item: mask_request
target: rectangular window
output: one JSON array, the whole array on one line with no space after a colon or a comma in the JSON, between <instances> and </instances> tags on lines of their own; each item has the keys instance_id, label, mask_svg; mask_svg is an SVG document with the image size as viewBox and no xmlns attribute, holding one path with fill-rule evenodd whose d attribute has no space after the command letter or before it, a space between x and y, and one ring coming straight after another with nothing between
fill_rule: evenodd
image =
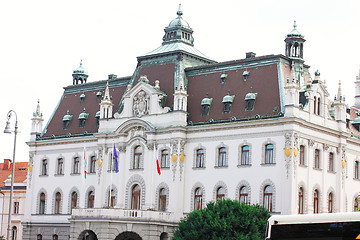
<instances>
[{"instance_id":1,"label":"rectangular window","mask_svg":"<svg viewBox=\"0 0 360 240\"><path fill-rule=\"evenodd\" d=\"M59 175L63 175L63 159L61 158L58 159L58 163L57 174Z\"/></svg>"},{"instance_id":2,"label":"rectangular window","mask_svg":"<svg viewBox=\"0 0 360 240\"><path fill-rule=\"evenodd\" d=\"M249 146L245 145L247 146L243 146L242 148L241 157L241 165L249 165Z\"/></svg>"},{"instance_id":3,"label":"rectangular window","mask_svg":"<svg viewBox=\"0 0 360 240\"><path fill-rule=\"evenodd\" d=\"M14 214L19 214L19 202L14 202Z\"/></svg>"},{"instance_id":4,"label":"rectangular window","mask_svg":"<svg viewBox=\"0 0 360 240\"><path fill-rule=\"evenodd\" d=\"M91 157L90 168L90 173L95 173L96 171L96 157L94 156Z\"/></svg>"},{"instance_id":5,"label":"rectangular window","mask_svg":"<svg viewBox=\"0 0 360 240\"><path fill-rule=\"evenodd\" d=\"M219 148L218 165L219 167L224 166L226 166L226 148L224 147L220 147L222 148Z\"/></svg>"},{"instance_id":6,"label":"rectangular window","mask_svg":"<svg viewBox=\"0 0 360 240\"><path fill-rule=\"evenodd\" d=\"M299 164L301 165L305 165L305 147L306 146L302 145L301 144L300 149Z\"/></svg>"},{"instance_id":7,"label":"rectangular window","mask_svg":"<svg viewBox=\"0 0 360 240\"><path fill-rule=\"evenodd\" d=\"M203 168L204 166L204 150L202 149L198 149L196 153L196 168Z\"/></svg>"},{"instance_id":8,"label":"rectangular window","mask_svg":"<svg viewBox=\"0 0 360 240\"><path fill-rule=\"evenodd\" d=\"M273 158L273 153L274 145L272 144L267 144L265 147L265 164L270 164L274 163Z\"/></svg>"},{"instance_id":9,"label":"rectangular window","mask_svg":"<svg viewBox=\"0 0 360 240\"><path fill-rule=\"evenodd\" d=\"M47 160L45 159L43 160L42 161L42 175L47 175Z\"/></svg>"},{"instance_id":10,"label":"rectangular window","mask_svg":"<svg viewBox=\"0 0 360 240\"><path fill-rule=\"evenodd\" d=\"M315 161L314 166L314 168L319 169L320 167L320 151L317 149L315 149L315 156L314 163Z\"/></svg>"},{"instance_id":11,"label":"rectangular window","mask_svg":"<svg viewBox=\"0 0 360 240\"><path fill-rule=\"evenodd\" d=\"M329 153L329 171L332 172L334 171L334 154L333 153Z\"/></svg>"},{"instance_id":12,"label":"rectangular window","mask_svg":"<svg viewBox=\"0 0 360 240\"><path fill-rule=\"evenodd\" d=\"M80 167L79 164L80 166L80 161L79 157L75 157L74 160L73 169L73 173L78 174L79 172Z\"/></svg>"}]
</instances>

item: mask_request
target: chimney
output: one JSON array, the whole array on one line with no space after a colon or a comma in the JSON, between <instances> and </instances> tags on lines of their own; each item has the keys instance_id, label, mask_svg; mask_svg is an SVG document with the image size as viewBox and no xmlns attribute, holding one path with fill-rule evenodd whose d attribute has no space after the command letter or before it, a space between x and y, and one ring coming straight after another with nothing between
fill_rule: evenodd
<instances>
[{"instance_id":1,"label":"chimney","mask_svg":"<svg viewBox=\"0 0 360 240\"><path fill-rule=\"evenodd\" d=\"M112 80L117 78L117 75L113 74L109 74L108 76L108 80Z\"/></svg>"},{"instance_id":2,"label":"chimney","mask_svg":"<svg viewBox=\"0 0 360 240\"><path fill-rule=\"evenodd\" d=\"M1 170L9 170L10 168L11 160L9 159L4 159L3 169Z\"/></svg>"},{"instance_id":3,"label":"chimney","mask_svg":"<svg viewBox=\"0 0 360 240\"><path fill-rule=\"evenodd\" d=\"M246 55L246 59L255 58L256 57L256 53L252 52L247 52Z\"/></svg>"}]
</instances>

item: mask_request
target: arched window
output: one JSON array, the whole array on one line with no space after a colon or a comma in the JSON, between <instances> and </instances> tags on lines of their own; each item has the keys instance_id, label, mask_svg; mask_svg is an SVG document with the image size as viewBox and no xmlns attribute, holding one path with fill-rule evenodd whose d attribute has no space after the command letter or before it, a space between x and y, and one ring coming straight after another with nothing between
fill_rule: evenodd
<instances>
[{"instance_id":1,"label":"arched window","mask_svg":"<svg viewBox=\"0 0 360 240\"><path fill-rule=\"evenodd\" d=\"M319 213L319 194L317 189L315 189L314 192L314 213Z\"/></svg>"},{"instance_id":2,"label":"arched window","mask_svg":"<svg viewBox=\"0 0 360 240\"><path fill-rule=\"evenodd\" d=\"M303 209L304 203L304 198L303 193L304 195L303 188L301 187L299 188L298 199L299 205L298 212L299 214L303 214L304 213Z\"/></svg>"},{"instance_id":3,"label":"arched window","mask_svg":"<svg viewBox=\"0 0 360 240\"><path fill-rule=\"evenodd\" d=\"M90 208L94 208L94 203L95 195L94 191L90 191L88 194L88 206L86 207Z\"/></svg>"},{"instance_id":4,"label":"arched window","mask_svg":"<svg viewBox=\"0 0 360 240\"><path fill-rule=\"evenodd\" d=\"M169 152L166 148L165 150L162 150L161 153L161 168L166 168L170 166L168 166L169 158Z\"/></svg>"},{"instance_id":5,"label":"arched window","mask_svg":"<svg viewBox=\"0 0 360 240\"><path fill-rule=\"evenodd\" d=\"M80 161L79 157L75 157L73 160L73 173L76 174L80 173Z\"/></svg>"},{"instance_id":6,"label":"arched window","mask_svg":"<svg viewBox=\"0 0 360 240\"><path fill-rule=\"evenodd\" d=\"M194 199L194 210L198 210L202 209L202 192L200 188L198 188L195 190Z\"/></svg>"},{"instance_id":7,"label":"arched window","mask_svg":"<svg viewBox=\"0 0 360 240\"><path fill-rule=\"evenodd\" d=\"M59 192L57 192L55 196L55 206L54 213L56 214L60 214L61 198L61 193Z\"/></svg>"},{"instance_id":8,"label":"arched window","mask_svg":"<svg viewBox=\"0 0 360 240\"><path fill-rule=\"evenodd\" d=\"M314 97L314 114L316 114L317 106L316 108L317 100L316 102L316 97Z\"/></svg>"},{"instance_id":9,"label":"arched window","mask_svg":"<svg viewBox=\"0 0 360 240\"><path fill-rule=\"evenodd\" d=\"M334 155L331 151L329 154L329 171L332 172L334 171Z\"/></svg>"},{"instance_id":10,"label":"arched window","mask_svg":"<svg viewBox=\"0 0 360 240\"><path fill-rule=\"evenodd\" d=\"M315 149L315 153L314 166L317 170L318 169L320 168L320 151L319 149Z\"/></svg>"},{"instance_id":11,"label":"arched window","mask_svg":"<svg viewBox=\"0 0 360 240\"><path fill-rule=\"evenodd\" d=\"M354 212L358 212L359 210L359 206L358 205L359 201L358 197L355 197L354 202Z\"/></svg>"},{"instance_id":12,"label":"arched window","mask_svg":"<svg viewBox=\"0 0 360 240\"><path fill-rule=\"evenodd\" d=\"M305 165L305 147L304 145L300 145L300 149L299 164L301 165Z\"/></svg>"},{"instance_id":13,"label":"arched window","mask_svg":"<svg viewBox=\"0 0 360 240\"><path fill-rule=\"evenodd\" d=\"M318 115L320 115L321 104L320 103L320 98L318 98L317 112Z\"/></svg>"},{"instance_id":14,"label":"arched window","mask_svg":"<svg viewBox=\"0 0 360 240\"><path fill-rule=\"evenodd\" d=\"M43 159L42 162L42 175L48 175L47 166L47 159Z\"/></svg>"},{"instance_id":15,"label":"arched window","mask_svg":"<svg viewBox=\"0 0 360 240\"><path fill-rule=\"evenodd\" d=\"M37 236L37 240L42 240L43 239L41 234L38 234Z\"/></svg>"},{"instance_id":16,"label":"arched window","mask_svg":"<svg viewBox=\"0 0 360 240\"><path fill-rule=\"evenodd\" d=\"M267 144L265 147L265 164L270 164L274 163L273 155L274 145L272 144Z\"/></svg>"},{"instance_id":17,"label":"arched window","mask_svg":"<svg viewBox=\"0 0 360 240\"><path fill-rule=\"evenodd\" d=\"M196 168L203 168L204 166L204 149L198 149L196 152Z\"/></svg>"},{"instance_id":18,"label":"arched window","mask_svg":"<svg viewBox=\"0 0 360 240\"><path fill-rule=\"evenodd\" d=\"M17 239L17 228L18 227L14 226L12 228L12 238L10 239L15 240Z\"/></svg>"},{"instance_id":19,"label":"arched window","mask_svg":"<svg viewBox=\"0 0 360 240\"><path fill-rule=\"evenodd\" d=\"M270 212L272 212L272 200L273 190L271 186L269 185L267 185L264 189L263 199L264 199L263 203L263 207Z\"/></svg>"},{"instance_id":20,"label":"arched window","mask_svg":"<svg viewBox=\"0 0 360 240\"><path fill-rule=\"evenodd\" d=\"M220 147L218 151L218 165L219 167L224 166L228 165L226 163L226 159L227 151L225 147Z\"/></svg>"},{"instance_id":21,"label":"arched window","mask_svg":"<svg viewBox=\"0 0 360 240\"><path fill-rule=\"evenodd\" d=\"M354 169L355 167L354 177L355 179L359 179L359 161L355 161L355 164Z\"/></svg>"},{"instance_id":22,"label":"arched window","mask_svg":"<svg viewBox=\"0 0 360 240\"><path fill-rule=\"evenodd\" d=\"M54 234L52 238L52 240L58 240L58 235L56 234Z\"/></svg>"},{"instance_id":23,"label":"arched window","mask_svg":"<svg viewBox=\"0 0 360 240\"><path fill-rule=\"evenodd\" d=\"M242 146L241 151L241 165L249 165L249 149L250 149L248 145L244 145L246 146Z\"/></svg>"},{"instance_id":24,"label":"arched window","mask_svg":"<svg viewBox=\"0 0 360 240\"><path fill-rule=\"evenodd\" d=\"M132 189L131 207L131 209L140 209L141 190L140 186L136 184Z\"/></svg>"},{"instance_id":25,"label":"arched window","mask_svg":"<svg viewBox=\"0 0 360 240\"><path fill-rule=\"evenodd\" d=\"M95 173L96 171L96 157L94 156L92 156L90 160L90 173Z\"/></svg>"},{"instance_id":26,"label":"arched window","mask_svg":"<svg viewBox=\"0 0 360 240\"><path fill-rule=\"evenodd\" d=\"M161 188L159 192L159 211L166 211L166 190L163 188Z\"/></svg>"},{"instance_id":27,"label":"arched window","mask_svg":"<svg viewBox=\"0 0 360 240\"><path fill-rule=\"evenodd\" d=\"M248 203L248 190L246 186L242 186L240 189L239 200L240 203Z\"/></svg>"},{"instance_id":28,"label":"arched window","mask_svg":"<svg viewBox=\"0 0 360 240\"><path fill-rule=\"evenodd\" d=\"M71 210L77 207L77 204L78 196L77 192L73 191L75 192L72 192L71 197Z\"/></svg>"},{"instance_id":29,"label":"arched window","mask_svg":"<svg viewBox=\"0 0 360 240\"><path fill-rule=\"evenodd\" d=\"M216 202L223 200L224 200L225 196L225 189L223 187L219 187L217 190L216 197Z\"/></svg>"},{"instance_id":30,"label":"arched window","mask_svg":"<svg viewBox=\"0 0 360 240\"><path fill-rule=\"evenodd\" d=\"M115 193L114 189L111 189L111 195L109 190L108 195L108 201L109 207L114 208L115 204Z\"/></svg>"},{"instance_id":31,"label":"arched window","mask_svg":"<svg viewBox=\"0 0 360 240\"><path fill-rule=\"evenodd\" d=\"M331 193L329 193L328 200L328 212L331 213L333 212L333 194Z\"/></svg>"},{"instance_id":32,"label":"arched window","mask_svg":"<svg viewBox=\"0 0 360 240\"><path fill-rule=\"evenodd\" d=\"M109 169L111 169L112 172L116 172L116 160L114 156L113 157L113 153L110 153L110 161L109 161L111 165L110 164Z\"/></svg>"},{"instance_id":33,"label":"arched window","mask_svg":"<svg viewBox=\"0 0 360 240\"><path fill-rule=\"evenodd\" d=\"M45 204L46 198L45 193L41 193L40 196L39 210L39 214L45 214Z\"/></svg>"},{"instance_id":34,"label":"arched window","mask_svg":"<svg viewBox=\"0 0 360 240\"><path fill-rule=\"evenodd\" d=\"M134 150L133 163L133 169L138 169L140 168L140 164L142 156L142 148L141 146L137 146L137 148L136 146Z\"/></svg>"},{"instance_id":35,"label":"arched window","mask_svg":"<svg viewBox=\"0 0 360 240\"><path fill-rule=\"evenodd\" d=\"M62 175L64 174L63 169L63 162L64 164L63 158L59 158L57 161L57 173L58 175Z\"/></svg>"}]
</instances>

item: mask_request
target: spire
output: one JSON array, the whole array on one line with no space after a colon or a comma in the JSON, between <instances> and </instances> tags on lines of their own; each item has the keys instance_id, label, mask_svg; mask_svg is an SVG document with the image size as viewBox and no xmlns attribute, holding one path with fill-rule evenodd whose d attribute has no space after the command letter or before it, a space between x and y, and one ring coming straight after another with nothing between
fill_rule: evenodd
<instances>
[{"instance_id":1,"label":"spire","mask_svg":"<svg viewBox=\"0 0 360 240\"><path fill-rule=\"evenodd\" d=\"M37 136L41 136L40 135L42 131L42 128L43 116L40 109L40 102L38 99L36 109L33 113L32 123L31 132L31 136L30 140L32 141L36 140Z\"/></svg>"},{"instance_id":2,"label":"spire","mask_svg":"<svg viewBox=\"0 0 360 240\"><path fill-rule=\"evenodd\" d=\"M104 97L101 101L100 106L100 117L101 119L105 119L112 118L112 110L113 106L111 98L109 91L109 83L107 80L105 91Z\"/></svg>"},{"instance_id":3,"label":"spire","mask_svg":"<svg viewBox=\"0 0 360 240\"><path fill-rule=\"evenodd\" d=\"M109 88L109 84L107 80L107 82L105 91L104 100L110 100Z\"/></svg>"},{"instance_id":4,"label":"spire","mask_svg":"<svg viewBox=\"0 0 360 240\"><path fill-rule=\"evenodd\" d=\"M183 13L181 9L181 4L179 4L179 8L177 12L177 14L180 18Z\"/></svg>"},{"instance_id":5,"label":"spire","mask_svg":"<svg viewBox=\"0 0 360 240\"><path fill-rule=\"evenodd\" d=\"M33 117L42 117L42 114L40 110L40 103L39 98L37 102L36 111L33 113Z\"/></svg>"},{"instance_id":6,"label":"spire","mask_svg":"<svg viewBox=\"0 0 360 240\"><path fill-rule=\"evenodd\" d=\"M297 24L296 25L296 20L294 20L294 26L293 24L294 30L296 30Z\"/></svg>"},{"instance_id":7,"label":"spire","mask_svg":"<svg viewBox=\"0 0 360 240\"><path fill-rule=\"evenodd\" d=\"M343 98L342 92L341 81L342 80L339 80L338 89L337 100L341 102L342 102Z\"/></svg>"}]
</instances>

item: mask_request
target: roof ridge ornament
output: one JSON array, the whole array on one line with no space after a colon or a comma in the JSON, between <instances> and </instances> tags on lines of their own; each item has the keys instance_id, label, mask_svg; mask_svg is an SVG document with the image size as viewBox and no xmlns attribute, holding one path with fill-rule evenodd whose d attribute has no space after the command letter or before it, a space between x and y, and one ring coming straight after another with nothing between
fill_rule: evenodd
<instances>
[{"instance_id":1,"label":"roof ridge ornament","mask_svg":"<svg viewBox=\"0 0 360 240\"><path fill-rule=\"evenodd\" d=\"M293 26L296 31L297 26L296 21L296 20L294 20L294 25Z\"/></svg>"},{"instance_id":2,"label":"roof ridge ornament","mask_svg":"<svg viewBox=\"0 0 360 240\"><path fill-rule=\"evenodd\" d=\"M183 16L183 13L181 9L181 4L179 4L179 8L177 12L177 14L180 18L182 14Z\"/></svg>"}]
</instances>

